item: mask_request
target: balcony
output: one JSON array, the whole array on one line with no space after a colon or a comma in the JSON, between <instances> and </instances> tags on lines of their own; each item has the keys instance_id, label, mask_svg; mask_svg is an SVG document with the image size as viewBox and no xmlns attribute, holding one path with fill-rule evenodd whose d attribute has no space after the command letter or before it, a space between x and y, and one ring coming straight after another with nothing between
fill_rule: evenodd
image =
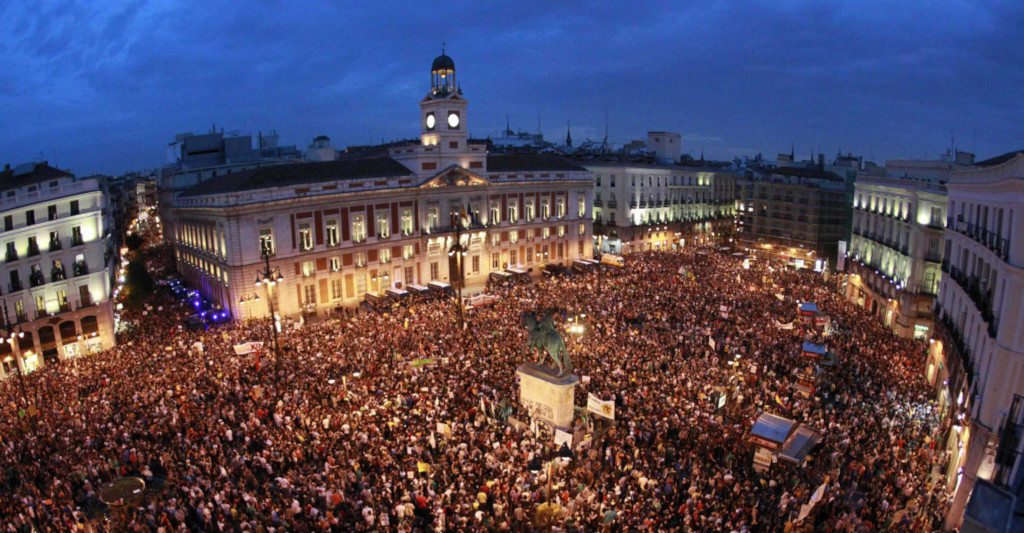
<instances>
[{"instance_id":1,"label":"balcony","mask_svg":"<svg viewBox=\"0 0 1024 533\"><path fill-rule=\"evenodd\" d=\"M603 200L599 199L595 199L593 202L593 206L596 207L603 207L604 203Z\"/></svg>"},{"instance_id":2,"label":"balcony","mask_svg":"<svg viewBox=\"0 0 1024 533\"><path fill-rule=\"evenodd\" d=\"M937 264L942 263L942 258L940 253L934 252L925 252L924 261Z\"/></svg>"},{"instance_id":3,"label":"balcony","mask_svg":"<svg viewBox=\"0 0 1024 533\"><path fill-rule=\"evenodd\" d=\"M954 222L951 218L947 220L948 227L960 233L969 237L988 248L1004 261L1008 261L1009 247L1009 241L998 234L990 231L980 226L959 219Z\"/></svg>"},{"instance_id":4,"label":"balcony","mask_svg":"<svg viewBox=\"0 0 1024 533\"><path fill-rule=\"evenodd\" d=\"M80 261L72 264L73 275L76 277L89 274L89 269L87 263Z\"/></svg>"},{"instance_id":5,"label":"balcony","mask_svg":"<svg viewBox=\"0 0 1024 533\"><path fill-rule=\"evenodd\" d=\"M71 311L71 307L69 302L65 301L64 302L60 302L58 305L59 312L63 313Z\"/></svg>"},{"instance_id":6,"label":"balcony","mask_svg":"<svg viewBox=\"0 0 1024 533\"><path fill-rule=\"evenodd\" d=\"M17 261L18 259L18 255L16 251L12 249L8 249L6 253L5 258L6 262L10 262Z\"/></svg>"},{"instance_id":7,"label":"balcony","mask_svg":"<svg viewBox=\"0 0 1024 533\"><path fill-rule=\"evenodd\" d=\"M60 267L61 268L55 268L51 269L51 281L54 282L62 281L66 279L66 274L64 268Z\"/></svg>"},{"instance_id":8,"label":"balcony","mask_svg":"<svg viewBox=\"0 0 1024 533\"><path fill-rule=\"evenodd\" d=\"M44 318L50 315L49 314L45 309L37 309L35 313L35 318L38 319Z\"/></svg>"},{"instance_id":9,"label":"balcony","mask_svg":"<svg viewBox=\"0 0 1024 533\"><path fill-rule=\"evenodd\" d=\"M616 201L609 201L607 205L607 207L613 209L617 208L617 204L618 205Z\"/></svg>"},{"instance_id":10,"label":"balcony","mask_svg":"<svg viewBox=\"0 0 1024 533\"><path fill-rule=\"evenodd\" d=\"M23 283L19 280L12 280L8 285L9 293L11 293L23 290Z\"/></svg>"},{"instance_id":11,"label":"balcony","mask_svg":"<svg viewBox=\"0 0 1024 533\"><path fill-rule=\"evenodd\" d=\"M30 275L30 287L37 287L42 285L46 283L45 277L41 271L37 271Z\"/></svg>"},{"instance_id":12,"label":"balcony","mask_svg":"<svg viewBox=\"0 0 1024 533\"><path fill-rule=\"evenodd\" d=\"M79 301L77 306L76 309L82 309L94 306L96 304L90 300L92 299L90 298L86 298L84 299Z\"/></svg>"},{"instance_id":13,"label":"balcony","mask_svg":"<svg viewBox=\"0 0 1024 533\"><path fill-rule=\"evenodd\" d=\"M991 288L985 290L980 281L976 276L968 276L956 267L951 267L949 275L961 288L968 296L975 305L976 309L980 312L983 320L989 325L988 330L989 337L995 338L998 331L998 322L994 315L994 295Z\"/></svg>"},{"instance_id":14,"label":"balcony","mask_svg":"<svg viewBox=\"0 0 1024 533\"><path fill-rule=\"evenodd\" d=\"M40 251L38 245L33 242L30 241L28 249L27 256L31 257L32 256L36 256L40 254Z\"/></svg>"},{"instance_id":15,"label":"balcony","mask_svg":"<svg viewBox=\"0 0 1024 533\"><path fill-rule=\"evenodd\" d=\"M62 245L60 240L59 238L57 239L51 239L49 243L49 250L51 251L60 250L62 249Z\"/></svg>"}]
</instances>

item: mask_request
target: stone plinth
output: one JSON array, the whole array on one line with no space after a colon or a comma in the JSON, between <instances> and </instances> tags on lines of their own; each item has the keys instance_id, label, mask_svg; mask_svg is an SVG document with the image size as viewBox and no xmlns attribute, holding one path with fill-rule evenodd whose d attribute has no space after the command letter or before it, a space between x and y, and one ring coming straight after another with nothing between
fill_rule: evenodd
<instances>
[{"instance_id":1,"label":"stone plinth","mask_svg":"<svg viewBox=\"0 0 1024 533\"><path fill-rule=\"evenodd\" d=\"M528 363L516 368L520 379L520 405L536 420L547 423L551 428L571 432L574 413L574 390L579 378L572 374L557 375L547 367L534 363Z\"/></svg>"}]
</instances>

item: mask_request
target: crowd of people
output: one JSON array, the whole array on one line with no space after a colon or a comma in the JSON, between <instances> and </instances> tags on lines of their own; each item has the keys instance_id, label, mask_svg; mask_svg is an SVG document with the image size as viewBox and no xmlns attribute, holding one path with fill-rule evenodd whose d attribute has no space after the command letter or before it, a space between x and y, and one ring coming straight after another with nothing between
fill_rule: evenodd
<instances>
[{"instance_id":1,"label":"crowd of people","mask_svg":"<svg viewBox=\"0 0 1024 533\"><path fill-rule=\"evenodd\" d=\"M458 327L452 300L416 302L382 312L284 324L275 356L268 321L255 319L193 332L181 326L187 310L164 293L150 303L161 312L125 311L121 320L134 326L121 333L117 347L78 362L50 365L25 377L39 410L37 417L17 417L22 395L15 382L0 383L0 457L4 472L0 494L0 527L4 531L364 531L401 532L540 531L539 510L547 510L556 531L938 531L948 500L942 480L944 427L923 377L923 344L897 338L859 308L847 302L820 274L756 262L747 270L738 259L709 247L628 255L625 267L497 289L493 305L467 311L465 329ZM514 408L518 397L516 367L539 357L526 351L520 316L523 311L552 311L559 330L566 331L570 317L583 325L583 333L564 333L578 376L575 458L552 462L556 449ZM802 465L776 463L762 473L753 468L754 445L748 440L754 420L767 411L820 430L823 439ZM817 391L805 395L793 389L795 375L815 363L801 356L801 344L809 336L828 345L836 364L820 368ZM114 514L97 501L104 484L135 475L150 485L140 497L117 503ZM796 301L814 301L832 319L829 334L796 320ZM615 402L615 421L587 415L585 408L590 393ZM251 341L267 343L261 352L238 354L232 346ZM799 509L824 485L823 497L802 520ZM714 391L727 390L726 406L720 408Z\"/></svg>"}]
</instances>

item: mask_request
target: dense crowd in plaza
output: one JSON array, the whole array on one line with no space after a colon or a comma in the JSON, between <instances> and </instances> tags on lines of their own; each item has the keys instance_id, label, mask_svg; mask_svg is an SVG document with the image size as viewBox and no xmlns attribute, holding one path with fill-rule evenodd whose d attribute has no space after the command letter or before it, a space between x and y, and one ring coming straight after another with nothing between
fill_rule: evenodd
<instances>
[{"instance_id":1,"label":"dense crowd in plaza","mask_svg":"<svg viewBox=\"0 0 1024 533\"><path fill-rule=\"evenodd\" d=\"M123 319L138 326L120 336L118 347L80 361L49 366L26 377L29 394L38 398L39 416L30 422L15 415L22 396L16 382L0 384L0 459L4 472L0 494L0 525L3 531L515 531L539 531L533 521L540 505L553 500L561 506L555 524L563 531L929 531L938 529L948 500L937 474L946 466L942 443L945 432L923 377L923 344L897 338L842 297L820 274L757 264L745 270L738 259L710 248L628 255L626 267L500 289L495 304L470 311L460 332L451 300L408 304L385 314L366 313L283 327L280 361L268 351L237 355L232 345L271 339L268 323L258 320L194 332L180 326L186 309L169 299L152 301L162 312L126 311ZM570 462L536 470L534 458L551 459L554 446L501 416L500 407L517 401L516 366L537 357L525 354L520 312L553 309L557 326L565 332L568 319L585 314L583 335L565 334L579 377L575 403L585 408L588 393L615 401L615 424L594 418L579 421L581 432L595 435ZM752 469L751 425L761 412L775 413L813 426L825 436L804 465L775 464L763 475ZM825 341L838 363L824 369L820 388L809 398L791 390L795 372L809 365L799 349L806 335L821 336L815 327L776 328L796 317L796 300L813 301L830 316L834 330ZM158 488L107 522L97 499L102 484L127 476L142 476ZM825 495L804 520L797 520L799 509L823 483ZM714 404L714 389L723 386L733 393L723 409Z\"/></svg>"}]
</instances>

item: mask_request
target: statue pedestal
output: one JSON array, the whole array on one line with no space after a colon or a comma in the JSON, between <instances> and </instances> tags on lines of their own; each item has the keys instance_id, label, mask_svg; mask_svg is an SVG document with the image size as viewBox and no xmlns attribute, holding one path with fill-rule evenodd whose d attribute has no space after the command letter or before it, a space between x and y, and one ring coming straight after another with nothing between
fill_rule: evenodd
<instances>
[{"instance_id":1,"label":"statue pedestal","mask_svg":"<svg viewBox=\"0 0 1024 533\"><path fill-rule=\"evenodd\" d=\"M536 421L546 423L550 430L549 434L553 437L555 429L571 432L574 413L574 389L579 379L573 373L559 376L546 367L535 363L528 363L516 368L520 381L520 404Z\"/></svg>"}]
</instances>

